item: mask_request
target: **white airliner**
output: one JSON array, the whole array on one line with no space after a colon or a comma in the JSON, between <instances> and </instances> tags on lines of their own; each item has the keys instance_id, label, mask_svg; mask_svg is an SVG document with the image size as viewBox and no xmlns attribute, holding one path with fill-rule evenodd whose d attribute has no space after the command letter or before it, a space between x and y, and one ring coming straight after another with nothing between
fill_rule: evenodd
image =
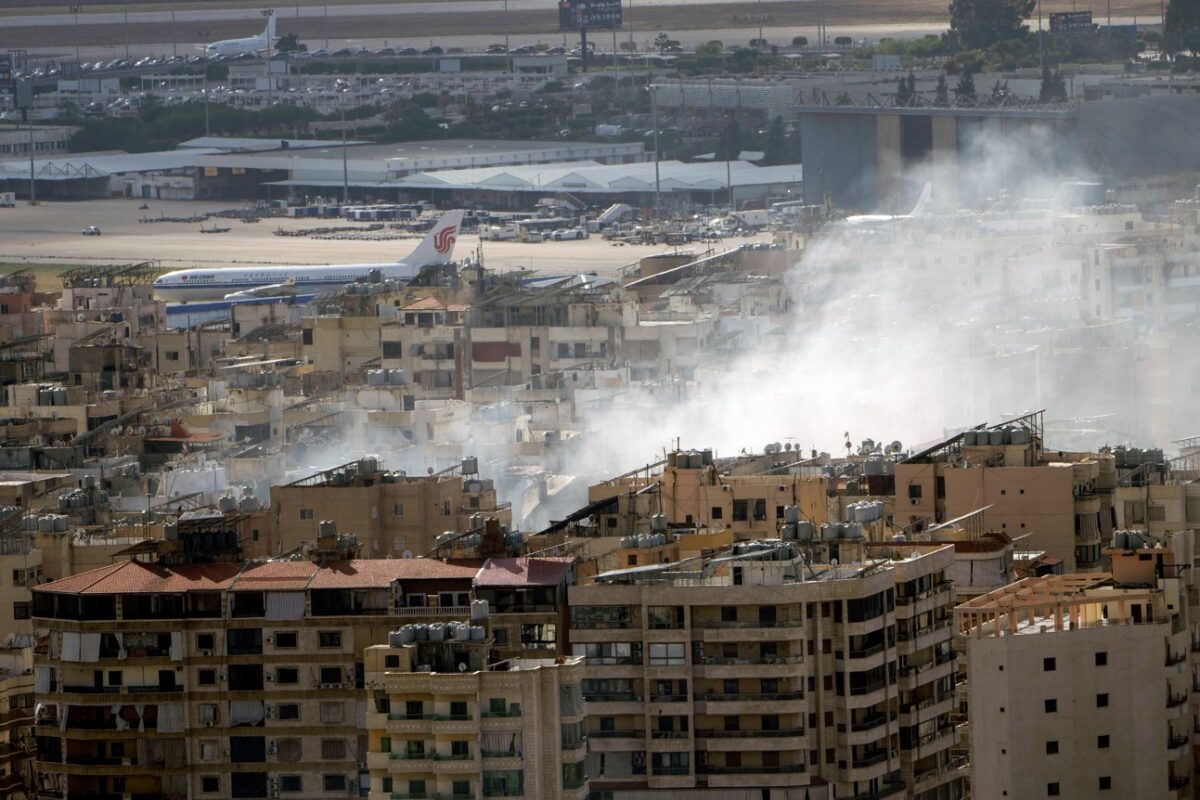
<instances>
[{"instance_id":1,"label":"white airliner","mask_svg":"<svg viewBox=\"0 0 1200 800\"><path fill-rule=\"evenodd\" d=\"M276 287L302 294L324 291L368 277L377 270L385 280L408 281L415 277L424 266L451 262L458 231L464 214L461 210L447 212L405 260L393 263L243 268L191 269L169 272L154 281L154 295L169 302L237 300L250 297L250 291L266 287Z\"/></svg>"},{"instance_id":2,"label":"white airliner","mask_svg":"<svg viewBox=\"0 0 1200 800\"><path fill-rule=\"evenodd\" d=\"M931 204L932 184L927 182L924 186L915 205L909 214L895 215L879 214L857 215L850 216L845 219L845 223L851 225L858 225L884 223L898 220L927 217L931 211Z\"/></svg>"},{"instance_id":3,"label":"white airliner","mask_svg":"<svg viewBox=\"0 0 1200 800\"><path fill-rule=\"evenodd\" d=\"M275 18L273 14L267 17L267 26L263 33L255 36L235 39L223 40L199 46L198 49L204 50L206 57L211 58L218 56L229 58L238 56L246 53L257 54L269 52L273 45L275 37Z\"/></svg>"}]
</instances>

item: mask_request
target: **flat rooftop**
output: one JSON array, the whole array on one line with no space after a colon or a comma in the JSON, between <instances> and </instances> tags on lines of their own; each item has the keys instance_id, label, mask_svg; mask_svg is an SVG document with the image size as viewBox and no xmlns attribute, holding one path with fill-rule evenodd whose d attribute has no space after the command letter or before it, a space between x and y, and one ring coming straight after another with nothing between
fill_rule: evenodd
<instances>
[{"instance_id":1,"label":"flat rooftop","mask_svg":"<svg viewBox=\"0 0 1200 800\"><path fill-rule=\"evenodd\" d=\"M451 139L372 144L350 143L347 149L349 157L353 159L397 162L452 158L475 157L482 159L493 159L498 157L515 158L523 155L536 156L552 153L558 158L570 159L593 154L599 149L624 152L631 149L639 153L644 149L640 143L495 140ZM325 140L318 143L312 142L299 154L306 158L342 159L341 140ZM287 148L255 152L227 153L227 157L252 159L266 155L292 155ZM403 168L399 163L392 166Z\"/></svg>"}]
</instances>

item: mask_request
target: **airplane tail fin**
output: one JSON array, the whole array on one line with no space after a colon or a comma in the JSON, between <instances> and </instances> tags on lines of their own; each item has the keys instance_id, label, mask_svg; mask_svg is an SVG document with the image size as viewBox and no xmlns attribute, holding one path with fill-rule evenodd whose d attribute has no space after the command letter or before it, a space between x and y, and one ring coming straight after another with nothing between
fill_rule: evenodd
<instances>
[{"instance_id":1,"label":"airplane tail fin","mask_svg":"<svg viewBox=\"0 0 1200 800\"><path fill-rule=\"evenodd\" d=\"M267 17L267 25L264 33L269 47L273 47L276 36L276 21L273 13Z\"/></svg>"},{"instance_id":2,"label":"airplane tail fin","mask_svg":"<svg viewBox=\"0 0 1200 800\"><path fill-rule=\"evenodd\" d=\"M403 262L410 267L418 268L431 264L449 263L452 259L453 251L463 216L462 210L447 211L418 246Z\"/></svg>"},{"instance_id":3,"label":"airplane tail fin","mask_svg":"<svg viewBox=\"0 0 1200 800\"><path fill-rule=\"evenodd\" d=\"M932 211L932 204L931 200L932 190L932 182L926 182L909 216L914 218L928 216Z\"/></svg>"}]
</instances>

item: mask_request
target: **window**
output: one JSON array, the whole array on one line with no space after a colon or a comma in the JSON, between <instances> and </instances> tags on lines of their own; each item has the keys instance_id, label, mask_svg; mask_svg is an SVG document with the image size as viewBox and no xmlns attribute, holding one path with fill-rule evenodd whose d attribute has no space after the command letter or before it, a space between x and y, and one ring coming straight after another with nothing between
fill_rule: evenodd
<instances>
[{"instance_id":1,"label":"window","mask_svg":"<svg viewBox=\"0 0 1200 800\"><path fill-rule=\"evenodd\" d=\"M217 793L220 789L220 781L218 776L203 776L201 779L201 791L205 793Z\"/></svg>"},{"instance_id":2,"label":"window","mask_svg":"<svg viewBox=\"0 0 1200 800\"><path fill-rule=\"evenodd\" d=\"M342 679L342 671L340 667L320 667L320 683L324 684L341 683Z\"/></svg>"},{"instance_id":3,"label":"window","mask_svg":"<svg viewBox=\"0 0 1200 800\"><path fill-rule=\"evenodd\" d=\"M682 643L650 643L649 648L649 665L686 665L686 645Z\"/></svg>"},{"instance_id":4,"label":"window","mask_svg":"<svg viewBox=\"0 0 1200 800\"><path fill-rule=\"evenodd\" d=\"M323 776L323 784L325 792L340 792L345 790L346 784L346 779L345 775L337 774L327 774Z\"/></svg>"},{"instance_id":5,"label":"window","mask_svg":"<svg viewBox=\"0 0 1200 800\"><path fill-rule=\"evenodd\" d=\"M1110 735L1101 735L1097 737L1097 749L1108 749L1110 746Z\"/></svg>"},{"instance_id":6,"label":"window","mask_svg":"<svg viewBox=\"0 0 1200 800\"><path fill-rule=\"evenodd\" d=\"M324 648L341 648L342 636L340 631L319 631L319 647Z\"/></svg>"},{"instance_id":7,"label":"window","mask_svg":"<svg viewBox=\"0 0 1200 800\"><path fill-rule=\"evenodd\" d=\"M1100 776L1098 780L1098 789L1101 791L1111 790L1112 786L1111 776Z\"/></svg>"},{"instance_id":8,"label":"window","mask_svg":"<svg viewBox=\"0 0 1200 800\"><path fill-rule=\"evenodd\" d=\"M1107 651L1103 651L1095 653L1095 666L1106 666L1108 662L1107 661Z\"/></svg>"},{"instance_id":9,"label":"window","mask_svg":"<svg viewBox=\"0 0 1200 800\"><path fill-rule=\"evenodd\" d=\"M212 633L200 633L196 635L196 648L202 651L206 650L210 651L215 650L215 635Z\"/></svg>"},{"instance_id":10,"label":"window","mask_svg":"<svg viewBox=\"0 0 1200 800\"><path fill-rule=\"evenodd\" d=\"M723 606L720 611L721 615L721 621L727 623L737 622L737 606Z\"/></svg>"},{"instance_id":11,"label":"window","mask_svg":"<svg viewBox=\"0 0 1200 800\"><path fill-rule=\"evenodd\" d=\"M1056 782L1052 783L1047 783L1047 796L1060 796L1060 788L1059 783Z\"/></svg>"},{"instance_id":12,"label":"window","mask_svg":"<svg viewBox=\"0 0 1200 800\"><path fill-rule=\"evenodd\" d=\"M278 757L278 761L291 763L300 762L303 758L303 750L300 738L281 738L276 741Z\"/></svg>"},{"instance_id":13,"label":"window","mask_svg":"<svg viewBox=\"0 0 1200 800\"><path fill-rule=\"evenodd\" d=\"M302 792L302 776L298 775L283 775L278 777L278 785L280 793L289 792Z\"/></svg>"},{"instance_id":14,"label":"window","mask_svg":"<svg viewBox=\"0 0 1200 800\"><path fill-rule=\"evenodd\" d=\"M314 513L313 509L309 508L299 508L299 519L302 521L309 521L314 519Z\"/></svg>"},{"instance_id":15,"label":"window","mask_svg":"<svg viewBox=\"0 0 1200 800\"><path fill-rule=\"evenodd\" d=\"M344 706L342 702L322 702L320 708L320 721L323 723L342 723L344 719Z\"/></svg>"},{"instance_id":16,"label":"window","mask_svg":"<svg viewBox=\"0 0 1200 800\"><path fill-rule=\"evenodd\" d=\"M1053 740L1045 742L1045 751L1047 755L1053 755L1059 753L1059 744L1057 740Z\"/></svg>"},{"instance_id":17,"label":"window","mask_svg":"<svg viewBox=\"0 0 1200 800\"><path fill-rule=\"evenodd\" d=\"M467 740L451 740L451 755L454 756L469 757L469 746Z\"/></svg>"},{"instance_id":18,"label":"window","mask_svg":"<svg viewBox=\"0 0 1200 800\"><path fill-rule=\"evenodd\" d=\"M166 351L165 356L166 360L171 361L179 361L179 351ZM211 791L216 791L215 789Z\"/></svg>"},{"instance_id":19,"label":"window","mask_svg":"<svg viewBox=\"0 0 1200 800\"><path fill-rule=\"evenodd\" d=\"M274 646L278 649L295 649L298 645L298 634L294 631L286 631L284 632L276 632L273 638Z\"/></svg>"},{"instance_id":20,"label":"window","mask_svg":"<svg viewBox=\"0 0 1200 800\"><path fill-rule=\"evenodd\" d=\"M280 720L289 720L294 721L300 719L300 704L290 703L285 704L279 704L277 708L277 718Z\"/></svg>"},{"instance_id":21,"label":"window","mask_svg":"<svg viewBox=\"0 0 1200 800\"><path fill-rule=\"evenodd\" d=\"M922 486L919 484L911 484L908 488L908 496L910 500L918 500L922 498Z\"/></svg>"},{"instance_id":22,"label":"window","mask_svg":"<svg viewBox=\"0 0 1200 800\"><path fill-rule=\"evenodd\" d=\"M404 504L400 503L394 503L392 507L392 515L395 517L403 517L405 514Z\"/></svg>"},{"instance_id":23,"label":"window","mask_svg":"<svg viewBox=\"0 0 1200 800\"><path fill-rule=\"evenodd\" d=\"M1056 659L1052 657L1050 658L1043 658L1043 670L1048 672L1056 670Z\"/></svg>"},{"instance_id":24,"label":"window","mask_svg":"<svg viewBox=\"0 0 1200 800\"><path fill-rule=\"evenodd\" d=\"M723 508L720 506L712 506L711 511L710 518L713 520L719 520L723 519Z\"/></svg>"},{"instance_id":25,"label":"window","mask_svg":"<svg viewBox=\"0 0 1200 800\"><path fill-rule=\"evenodd\" d=\"M198 685L205 686L211 686L216 685L217 681L216 669L202 669L198 671Z\"/></svg>"},{"instance_id":26,"label":"window","mask_svg":"<svg viewBox=\"0 0 1200 800\"><path fill-rule=\"evenodd\" d=\"M31 602L13 602L13 620L27 620L31 618Z\"/></svg>"},{"instance_id":27,"label":"window","mask_svg":"<svg viewBox=\"0 0 1200 800\"><path fill-rule=\"evenodd\" d=\"M322 739L321 746L322 759L328 761L343 760L346 756L346 742L342 739Z\"/></svg>"},{"instance_id":28,"label":"window","mask_svg":"<svg viewBox=\"0 0 1200 800\"><path fill-rule=\"evenodd\" d=\"M749 509L747 500L733 500L732 507L732 520L735 522L746 522L748 519Z\"/></svg>"},{"instance_id":29,"label":"window","mask_svg":"<svg viewBox=\"0 0 1200 800\"><path fill-rule=\"evenodd\" d=\"M1046 713L1057 713L1057 703L1056 699L1048 699L1044 701L1044 708Z\"/></svg>"},{"instance_id":30,"label":"window","mask_svg":"<svg viewBox=\"0 0 1200 800\"><path fill-rule=\"evenodd\" d=\"M220 755L219 741L215 740L202 740L200 743L200 761L217 761Z\"/></svg>"},{"instance_id":31,"label":"window","mask_svg":"<svg viewBox=\"0 0 1200 800\"><path fill-rule=\"evenodd\" d=\"M1096 695L1096 704L1097 708L1103 708L1109 706L1109 697L1108 693L1101 693Z\"/></svg>"},{"instance_id":32,"label":"window","mask_svg":"<svg viewBox=\"0 0 1200 800\"><path fill-rule=\"evenodd\" d=\"M754 508L753 515L755 520L760 521L766 519L766 500L761 498L754 501Z\"/></svg>"},{"instance_id":33,"label":"window","mask_svg":"<svg viewBox=\"0 0 1200 800\"><path fill-rule=\"evenodd\" d=\"M280 667L276 669L276 682L280 684L297 684L299 671L297 667Z\"/></svg>"}]
</instances>

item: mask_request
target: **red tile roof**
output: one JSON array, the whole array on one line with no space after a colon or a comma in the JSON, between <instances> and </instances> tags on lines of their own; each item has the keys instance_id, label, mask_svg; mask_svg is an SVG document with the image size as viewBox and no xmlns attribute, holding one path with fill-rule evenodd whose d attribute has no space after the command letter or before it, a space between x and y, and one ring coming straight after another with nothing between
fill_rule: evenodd
<instances>
[{"instance_id":1,"label":"red tile roof","mask_svg":"<svg viewBox=\"0 0 1200 800\"><path fill-rule=\"evenodd\" d=\"M365 559L329 562L322 567L307 561L278 561L245 564L234 563L188 564L172 567L126 560L38 586L38 591L72 594L121 594L227 590L238 591L300 591L308 589L388 588L393 581L444 580L471 581L479 571L479 560L444 560L420 558L416 559Z\"/></svg>"},{"instance_id":2,"label":"red tile roof","mask_svg":"<svg viewBox=\"0 0 1200 800\"><path fill-rule=\"evenodd\" d=\"M519 558L492 558L488 560L475 578L474 586L482 587L556 586L563 582L571 569L574 559L569 557L551 557L539 558L521 557Z\"/></svg>"},{"instance_id":3,"label":"red tile roof","mask_svg":"<svg viewBox=\"0 0 1200 800\"><path fill-rule=\"evenodd\" d=\"M438 298L433 296L427 296L402 307L400 311L426 311L445 310L453 312L468 310L468 305L449 303L445 303Z\"/></svg>"}]
</instances>

